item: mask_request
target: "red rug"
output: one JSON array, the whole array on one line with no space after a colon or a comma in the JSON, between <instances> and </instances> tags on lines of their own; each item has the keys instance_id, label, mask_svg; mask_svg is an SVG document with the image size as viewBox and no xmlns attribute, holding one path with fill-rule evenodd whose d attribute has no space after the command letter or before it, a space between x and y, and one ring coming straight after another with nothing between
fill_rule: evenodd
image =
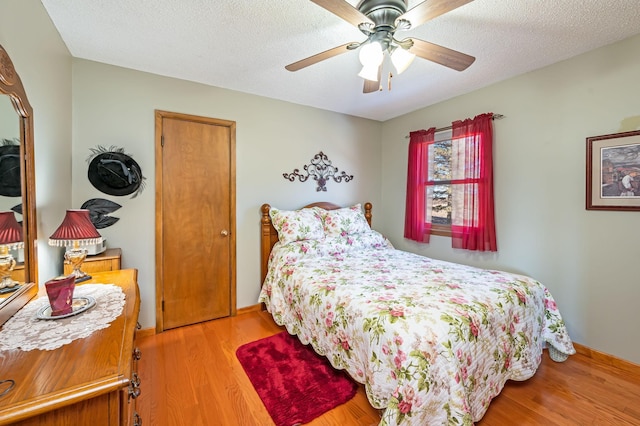
<instances>
[{"instance_id":1,"label":"red rug","mask_svg":"<svg viewBox=\"0 0 640 426\"><path fill-rule=\"evenodd\" d=\"M316 354L310 346L304 346L296 337L284 332L246 344L237 349L236 355L273 420L277 426L289 426L306 423L354 397L358 386L344 371L335 370L327 359Z\"/></svg>"}]
</instances>

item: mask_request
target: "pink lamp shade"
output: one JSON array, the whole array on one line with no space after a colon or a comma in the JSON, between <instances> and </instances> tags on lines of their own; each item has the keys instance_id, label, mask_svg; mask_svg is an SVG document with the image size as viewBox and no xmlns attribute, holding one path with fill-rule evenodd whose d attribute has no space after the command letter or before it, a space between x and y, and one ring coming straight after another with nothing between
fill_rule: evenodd
<instances>
[{"instance_id":1,"label":"pink lamp shade","mask_svg":"<svg viewBox=\"0 0 640 426\"><path fill-rule=\"evenodd\" d=\"M91 221L89 215L89 210L85 209L68 209L63 221L56 231L50 236L49 245L56 246L71 246L76 242L85 245L101 244L102 238Z\"/></svg>"},{"instance_id":2,"label":"pink lamp shade","mask_svg":"<svg viewBox=\"0 0 640 426\"><path fill-rule=\"evenodd\" d=\"M23 244L23 229L17 221L13 212L0 212L0 245L6 245L11 246L14 248L20 248Z\"/></svg>"}]
</instances>

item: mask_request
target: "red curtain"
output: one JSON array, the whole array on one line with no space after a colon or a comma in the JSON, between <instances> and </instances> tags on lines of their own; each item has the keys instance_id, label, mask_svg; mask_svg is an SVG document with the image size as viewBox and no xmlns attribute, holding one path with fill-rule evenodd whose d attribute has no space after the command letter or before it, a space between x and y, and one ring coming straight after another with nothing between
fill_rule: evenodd
<instances>
[{"instance_id":1,"label":"red curtain","mask_svg":"<svg viewBox=\"0 0 640 426\"><path fill-rule=\"evenodd\" d=\"M459 183L463 185L453 185L456 189L452 195L452 204L458 207L452 218L452 247L478 251L497 251L494 211L492 143L493 139L492 123L493 113L477 115L474 119L452 122L452 142L460 147L452 159L454 174L452 183Z\"/></svg>"},{"instance_id":2,"label":"red curtain","mask_svg":"<svg viewBox=\"0 0 640 426\"><path fill-rule=\"evenodd\" d=\"M425 243L429 242L431 223L426 223L425 214L425 208L426 204L425 195L425 185L427 177L428 155L428 146L434 142L435 128L431 128L428 130L421 130L410 133L410 138L408 154L408 162L407 185L405 216L405 224L404 237L416 241Z\"/></svg>"}]
</instances>

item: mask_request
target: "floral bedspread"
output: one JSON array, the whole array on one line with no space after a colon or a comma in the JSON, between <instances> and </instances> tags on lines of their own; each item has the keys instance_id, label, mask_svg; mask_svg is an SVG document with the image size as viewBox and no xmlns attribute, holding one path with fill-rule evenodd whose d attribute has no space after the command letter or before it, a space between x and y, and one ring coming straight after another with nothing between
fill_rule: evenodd
<instances>
[{"instance_id":1,"label":"floral bedspread","mask_svg":"<svg viewBox=\"0 0 640 426\"><path fill-rule=\"evenodd\" d=\"M315 351L327 357L336 369L345 369L357 382L364 383L369 401L375 408L384 409L380 425L470 425L482 418L492 399L499 394L507 380L525 380L533 376L541 360L543 347L551 345L559 352L569 355L575 352L553 298L543 285L531 278L499 271L482 269L436 260L397 250L379 233L373 231L349 236L276 244L272 252L269 271L259 297L277 322L306 344L311 343Z\"/></svg>"}]
</instances>

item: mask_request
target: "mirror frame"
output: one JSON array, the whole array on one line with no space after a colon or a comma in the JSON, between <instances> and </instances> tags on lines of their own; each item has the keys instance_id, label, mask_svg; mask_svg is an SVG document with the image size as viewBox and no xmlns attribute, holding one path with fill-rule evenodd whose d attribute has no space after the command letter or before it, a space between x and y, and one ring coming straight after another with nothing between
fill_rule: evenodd
<instances>
[{"instance_id":1,"label":"mirror frame","mask_svg":"<svg viewBox=\"0 0 640 426\"><path fill-rule=\"evenodd\" d=\"M0 326L31 299L36 295L38 290L37 263L37 224L35 202L35 170L33 124L33 109L29 102L23 85L6 50L0 44L0 94L9 96L18 116L20 128L20 152L23 159L21 167L21 184L24 248L25 284L18 290L0 302Z\"/></svg>"}]
</instances>

